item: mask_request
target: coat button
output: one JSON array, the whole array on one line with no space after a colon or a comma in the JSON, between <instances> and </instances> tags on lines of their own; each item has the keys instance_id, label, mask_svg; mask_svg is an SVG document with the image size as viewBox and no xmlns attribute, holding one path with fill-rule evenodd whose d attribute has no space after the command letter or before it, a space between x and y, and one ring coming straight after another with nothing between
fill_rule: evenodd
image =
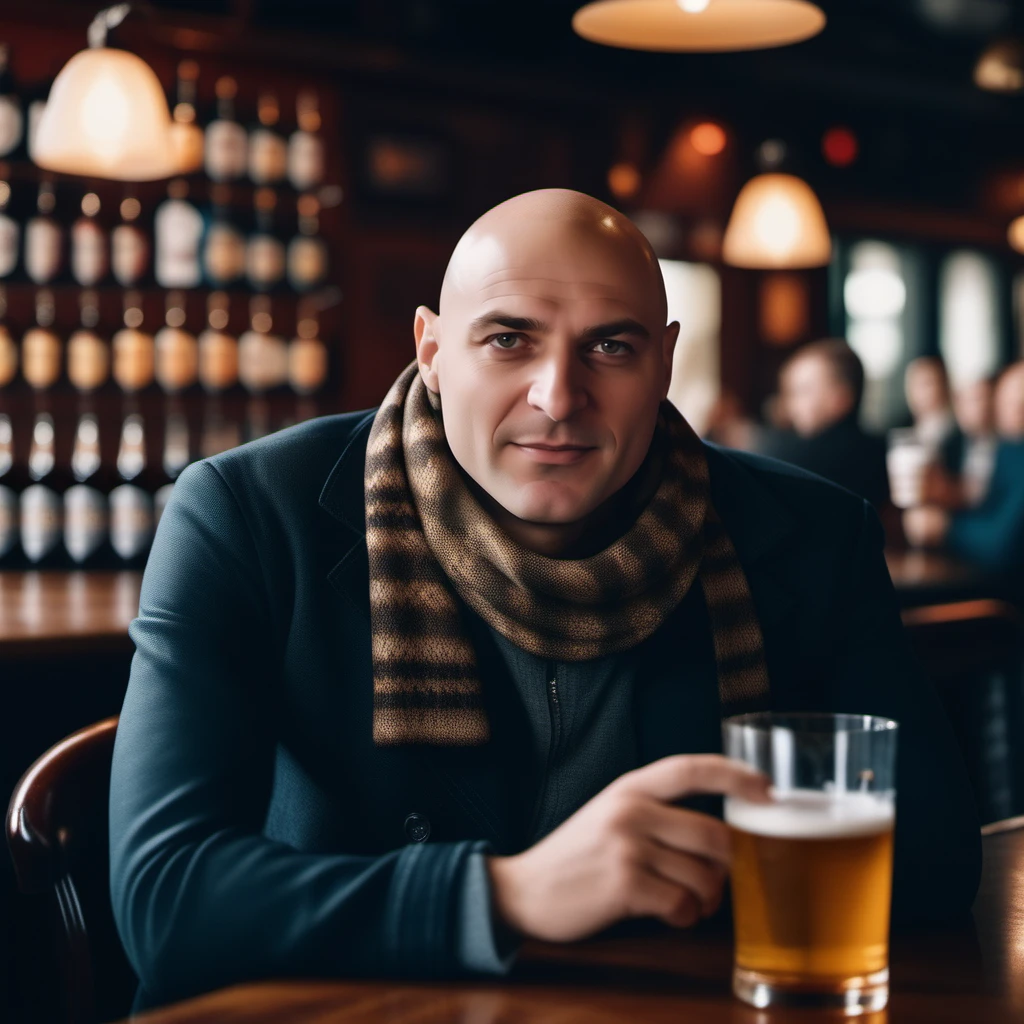
<instances>
[{"instance_id":1,"label":"coat button","mask_svg":"<svg viewBox=\"0 0 1024 1024\"><path fill-rule=\"evenodd\" d=\"M405 833L410 841L416 843L423 843L429 838L431 830L431 824L429 820L425 815L415 812L409 814L405 820L404 825Z\"/></svg>"}]
</instances>

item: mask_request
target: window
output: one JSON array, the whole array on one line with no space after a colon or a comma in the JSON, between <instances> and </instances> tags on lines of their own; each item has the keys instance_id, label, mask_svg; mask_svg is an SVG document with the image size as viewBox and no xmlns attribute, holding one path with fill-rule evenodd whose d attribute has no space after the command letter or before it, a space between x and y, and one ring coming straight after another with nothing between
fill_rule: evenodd
<instances>
[{"instance_id":1,"label":"window","mask_svg":"<svg viewBox=\"0 0 1024 1024\"><path fill-rule=\"evenodd\" d=\"M675 352L669 397L698 433L703 433L720 390L721 287L718 272L709 265L662 259L660 263L668 299L668 322L680 322L680 332Z\"/></svg>"},{"instance_id":2,"label":"window","mask_svg":"<svg viewBox=\"0 0 1024 1024\"><path fill-rule=\"evenodd\" d=\"M948 255L942 263L939 284L939 348L954 387L995 373L1001 360L998 271L992 259L976 252L958 251Z\"/></svg>"}]
</instances>

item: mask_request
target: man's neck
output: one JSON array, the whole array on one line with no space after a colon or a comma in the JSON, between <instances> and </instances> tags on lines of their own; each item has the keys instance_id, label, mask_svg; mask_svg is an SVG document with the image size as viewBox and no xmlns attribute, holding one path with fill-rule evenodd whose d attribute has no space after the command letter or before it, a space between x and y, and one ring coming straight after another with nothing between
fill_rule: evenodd
<instances>
[{"instance_id":1,"label":"man's neck","mask_svg":"<svg viewBox=\"0 0 1024 1024\"><path fill-rule=\"evenodd\" d=\"M539 523L521 519L511 514L467 475L463 475L473 494L499 527L522 547L548 557L566 559L579 559L589 557L606 548L628 531L659 486L662 474L663 460L659 453L652 451L628 483L585 517L569 523Z\"/></svg>"}]
</instances>

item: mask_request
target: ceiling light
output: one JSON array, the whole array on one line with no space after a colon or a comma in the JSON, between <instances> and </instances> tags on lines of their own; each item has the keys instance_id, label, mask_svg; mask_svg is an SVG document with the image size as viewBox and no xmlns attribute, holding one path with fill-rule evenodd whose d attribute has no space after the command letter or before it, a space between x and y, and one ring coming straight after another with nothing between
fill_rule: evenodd
<instances>
[{"instance_id":1,"label":"ceiling light","mask_svg":"<svg viewBox=\"0 0 1024 1024\"><path fill-rule=\"evenodd\" d=\"M720 52L768 48L796 43L818 34L825 27L826 17L822 10L809 0L595 0L577 11L572 20L573 29L585 39L600 44L636 50L667 52L703 51Z\"/></svg>"},{"instance_id":2,"label":"ceiling light","mask_svg":"<svg viewBox=\"0 0 1024 1024\"><path fill-rule=\"evenodd\" d=\"M772 173L755 176L740 190L723 239L723 261L730 265L755 269L795 269L826 265L831 260L831 242L827 223L816 195L803 180L789 174Z\"/></svg>"},{"instance_id":3,"label":"ceiling light","mask_svg":"<svg viewBox=\"0 0 1024 1024\"><path fill-rule=\"evenodd\" d=\"M179 171L180 157L171 134L171 121L164 92L154 72L141 58L127 51L105 47L107 32L121 23L132 6L124 2L100 12L89 27L89 48L74 55L61 70L53 84L31 148L32 161L47 170L127 181L144 181L167 177Z\"/></svg>"},{"instance_id":4,"label":"ceiling light","mask_svg":"<svg viewBox=\"0 0 1024 1024\"><path fill-rule=\"evenodd\" d=\"M1008 240L1012 248L1018 252L1024 254L1024 216L1018 216L1010 225L1008 231Z\"/></svg>"},{"instance_id":5,"label":"ceiling light","mask_svg":"<svg viewBox=\"0 0 1024 1024\"><path fill-rule=\"evenodd\" d=\"M995 92L1014 93L1024 90L1024 45L1015 41L1001 41L991 45L981 55L974 69L974 82L980 88Z\"/></svg>"},{"instance_id":6,"label":"ceiling light","mask_svg":"<svg viewBox=\"0 0 1024 1024\"><path fill-rule=\"evenodd\" d=\"M727 137L723 128L719 125L712 122L707 122L696 125L691 131L689 137L692 147L699 153L705 156L714 156L719 154L725 149L727 142Z\"/></svg>"}]
</instances>

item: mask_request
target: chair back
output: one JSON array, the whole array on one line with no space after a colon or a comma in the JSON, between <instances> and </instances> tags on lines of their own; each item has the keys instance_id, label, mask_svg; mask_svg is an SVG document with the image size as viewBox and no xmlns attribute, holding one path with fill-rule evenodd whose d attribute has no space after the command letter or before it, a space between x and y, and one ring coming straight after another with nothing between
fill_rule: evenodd
<instances>
[{"instance_id":1,"label":"chair back","mask_svg":"<svg viewBox=\"0 0 1024 1024\"><path fill-rule=\"evenodd\" d=\"M917 656L940 693L964 754L984 823L1024 813L1024 617L1018 608L1000 600L982 599L905 609L901 616Z\"/></svg>"},{"instance_id":2,"label":"chair back","mask_svg":"<svg viewBox=\"0 0 1024 1024\"><path fill-rule=\"evenodd\" d=\"M34 922L33 935L52 938L58 973L62 978L61 1005L55 1009L70 1024L87 1024L128 1014L136 981L114 927L109 894L108 806L111 763L118 718L112 717L77 731L48 750L25 772L15 789L8 808L7 837L18 887L46 920ZM45 1004L45 997L34 1001Z\"/></svg>"}]
</instances>

